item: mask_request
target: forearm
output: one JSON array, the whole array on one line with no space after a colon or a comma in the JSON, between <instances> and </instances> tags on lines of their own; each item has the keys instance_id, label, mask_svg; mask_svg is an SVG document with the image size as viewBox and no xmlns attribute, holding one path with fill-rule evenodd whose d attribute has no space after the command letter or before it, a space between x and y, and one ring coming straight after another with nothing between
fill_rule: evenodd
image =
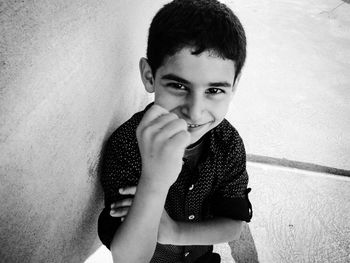
<instances>
[{"instance_id":1,"label":"forearm","mask_svg":"<svg viewBox=\"0 0 350 263\"><path fill-rule=\"evenodd\" d=\"M216 218L201 222L190 223L188 222L177 222L177 226L176 235L174 239L174 245L209 245L231 241L239 238L241 231L242 225L242 221L233 220L228 218L218 217Z\"/></svg>"},{"instance_id":2,"label":"forearm","mask_svg":"<svg viewBox=\"0 0 350 263\"><path fill-rule=\"evenodd\" d=\"M149 262L154 252L157 240L157 236L159 224L163 209L167 193L167 189L161 189L146 181L141 177L133 203L125 220L118 229L114 236L111 246L111 250L114 262Z\"/></svg>"},{"instance_id":3,"label":"forearm","mask_svg":"<svg viewBox=\"0 0 350 263\"><path fill-rule=\"evenodd\" d=\"M191 139L190 134L187 130L187 124L185 120L179 119L177 115L158 105L153 105L150 109L146 111L136 131L137 140L141 156L142 166L142 171L137 190L132 204L126 218L116 232L111 245L112 256L114 261L119 263L130 262L149 262L154 252L156 246L160 221L162 215L167 194L169 188L176 180L181 170L182 158L186 147L190 142Z\"/></svg>"}]
</instances>

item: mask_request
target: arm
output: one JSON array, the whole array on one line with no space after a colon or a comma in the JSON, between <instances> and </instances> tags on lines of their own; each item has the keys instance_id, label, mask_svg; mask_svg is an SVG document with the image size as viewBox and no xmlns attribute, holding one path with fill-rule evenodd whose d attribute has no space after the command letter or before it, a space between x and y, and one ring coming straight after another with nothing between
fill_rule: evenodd
<instances>
[{"instance_id":1,"label":"arm","mask_svg":"<svg viewBox=\"0 0 350 263\"><path fill-rule=\"evenodd\" d=\"M160 243L166 243L176 245L210 245L214 244L227 242L238 239L240 235L242 227L242 221L229 219L224 217L217 217L209 220L198 222L177 222L173 221L170 217L165 220L163 215L160 225L159 232L164 232L164 234L160 234ZM171 222L163 222L168 219ZM170 228L173 230L166 230Z\"/></svg>"},{"instance_id":2,"label":"arm","mask_svg":"<svg viewBox=\"0 0 350 263\"><path fill-rule=\"evenodd\" d=\"M238 239L239 238L243 222L239 220L234 220L223 217L217 217L206 221L193 223L194 222L177 222L170 218L170 217L164 209L160 222L158 233L158 242L163 244L184 245L208 245L226 242ZM112 204L111 216L125 218L133 202L133 198L128 198ZM128 187L121 193L127 195L135 195L137 187Z\"/></svg>"},{"instance_id":3,"label":"arm","mask_svg":"<svg viewBox=\"0 0 350 263\"><path fill-rule=\"evenodd\" d=\"M126 220L120 226L114 236L111 246L111 250L114 262L149 262L154 252L157 236L158 228L167 192L166 189L160 189L156 187L142 178L143 174L140 179L138 189Z\"/></svg>"},{"instance_id":4,"label":"arm","mask_svg":"<svg viewBox=\"0 0 350 263\"><path fill-rule=\"evenodd\" d=\"M236 263L241 263L248 262L255 263L259 262L258 257L257 251L255 245L253 237L248 224L243 224L243 227L241 235L239 239L237 240L231 241L229 244L231 248L231 252L234 259Z\"/></svg>"},{"instance_id":5,"label":"arm","mask_svg":"<svg viewBox=\"0 0 350 263\"><path fill-rule=\"evenodd\" d=\"M185 121L180 119L174 114L170 113L159 106L153 105L145 114L137 130L137 138L141 155L142 163L142 171L140 179L133 203L127 216L115 234L111 246L111 250L114 262L149 262L154 252L157 240L157 236L159 224L168 190L179 174L182 166L182 158L185 147L190 143L190 136L187 130L187 125Z\"/></svg>"}]
</instances>

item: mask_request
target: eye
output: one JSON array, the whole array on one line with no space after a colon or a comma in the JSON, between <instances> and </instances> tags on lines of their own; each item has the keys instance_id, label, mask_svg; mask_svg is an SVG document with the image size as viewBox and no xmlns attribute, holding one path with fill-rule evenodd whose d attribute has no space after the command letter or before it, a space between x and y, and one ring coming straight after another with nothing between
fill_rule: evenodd
<instances>
[{"instance_id":1,"label":"eye","mask_svg":"<svg viewBox=\"0 0 350 263\"><path fill-rule=\"evenodd\" d=\"M176 90L186 90L186 88L183 84L179 83L171 82L173 83L169 83L166 85Z\"/></svg>"},{"instance_id":2,"label":"eye","mask_svg":"<svg viewBox=\"0 0 350 263\"><path fill-rule=\"evenodd\" d=\"M218 94L225 93L225 91L219 88L211 88L207 89L206 93L211 94L215 94L213 95Z\"/></svg>"}]
</instances>

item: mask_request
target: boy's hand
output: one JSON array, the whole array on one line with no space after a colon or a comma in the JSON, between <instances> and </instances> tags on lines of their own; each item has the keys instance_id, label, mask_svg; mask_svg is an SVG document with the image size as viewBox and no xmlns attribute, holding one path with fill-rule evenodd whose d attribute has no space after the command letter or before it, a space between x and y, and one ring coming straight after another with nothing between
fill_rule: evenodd
<instances>
[{"instance_id":1,"label":"boy's hand","mask_svg":"<svg viewBox=\"0 0 350 263\"><path fill-rule=\"evenodd\" d=\"M111 204L111 208L110 215L113 217L120 217L122 222L123 222L125 218L128 213L133 201L133 197L129 197ZM135 186L131 186L129 187L121 188L119 189L119 193L122 195L135 195L137 187Z\"/></svg>"},{"instance_id":2,"label":"boy's hand","mask_svg":"<svg viewBox=\"0 0 350 263\"><path fill-rule=\"evenodd\" d=\"M190 134L187 130L187 124L185 120L179 119L177 115L170 112L158 105L153 105L145 114L137 129L137 138L142 160L142 176L146 181L163 189L168 188L175 182L181 170L182 164L182 159L185 149L190 142Z\"/></svg>"}]
</instances>

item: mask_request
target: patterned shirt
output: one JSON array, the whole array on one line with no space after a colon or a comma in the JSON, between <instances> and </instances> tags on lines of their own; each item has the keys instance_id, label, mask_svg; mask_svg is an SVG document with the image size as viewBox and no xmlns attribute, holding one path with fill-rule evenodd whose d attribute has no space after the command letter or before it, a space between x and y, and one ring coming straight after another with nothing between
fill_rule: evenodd
<instances>
[{"instance_id":1,"label":"patterned shirt","mask_svg":"<svg viewBox=\"0 0 350 263\"><path fill-rule=\"evenodd\" d=\"M182 169L177 179L169 189L165 205L166 211L173 220L193 223L219 216L249 222L252 216L252 211L248 196L250 189L247 189L248 177L246 170L246 156L244 147L241 137L228 121L224 119L219 125L202 137L199 148L186 152ZM101 181L105 196L105 208L100 215L98 225L98 234L103 244L109 249L115 232L121 222L120 218L114 218L109 215L111 202L127 198L119 194L119 188L136 185L141 175L141 158L136 137L136 130L145 112L152 105L148 105L145 110L137 113L130 119L119 127L111 136L106 145L102 166ZM166 262L194 262L201 256L212 251L212 246L186 246L164 245L158 243L151 263ZM193 152L201 152L200 156L193 157Z\"/></svg>"}]
</instances>

